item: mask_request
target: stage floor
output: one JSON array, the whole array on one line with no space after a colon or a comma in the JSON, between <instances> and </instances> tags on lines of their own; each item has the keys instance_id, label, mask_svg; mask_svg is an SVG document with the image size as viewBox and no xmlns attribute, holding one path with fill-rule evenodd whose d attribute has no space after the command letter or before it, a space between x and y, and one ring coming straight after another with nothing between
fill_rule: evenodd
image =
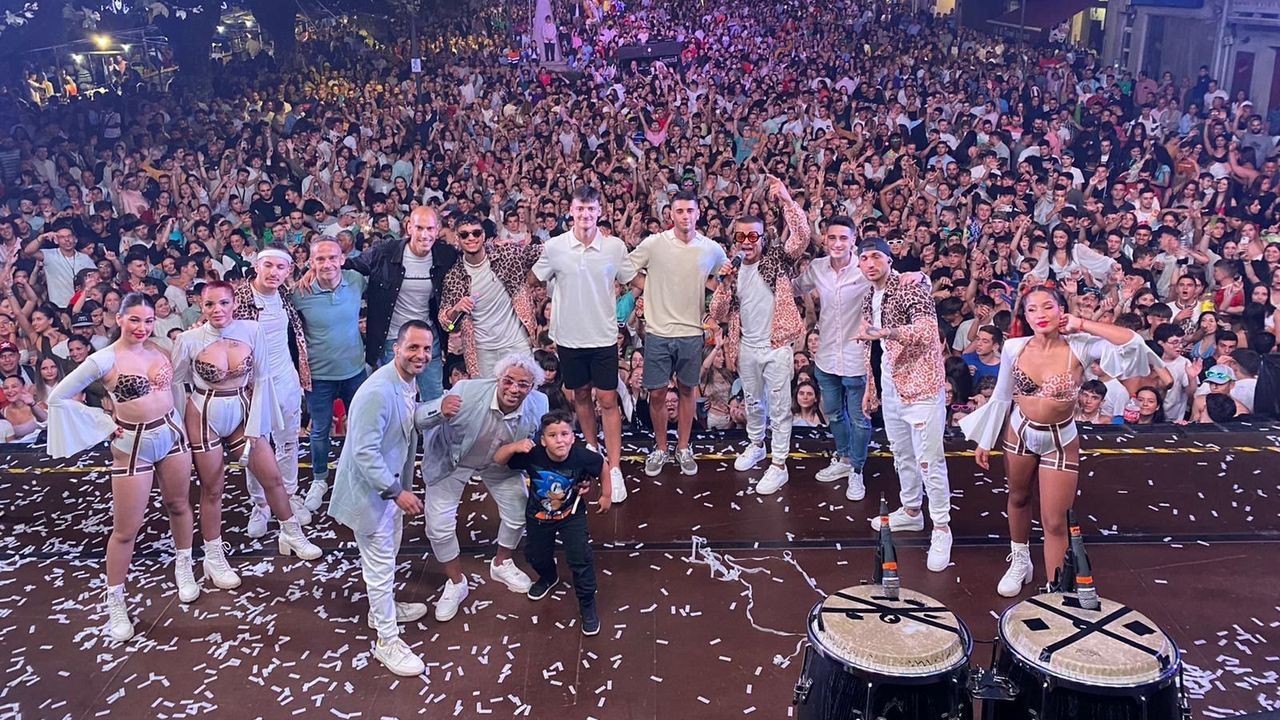
<instances>
[{"instance_id":1,"label":"stage floor","mask_svg":"<svg viewBox=\"0 0 1280 720\"><path fill-rule=\"evenodd\" d=\"M580 635L573 591L566 586L537 604L489 580L485 564L498 516L482 485L473 486L459 512L465 567L474 585L462 612L447 624L428 618L405 628L404 638L428 663L425 678L395 678L373 659L357 553L348 530L319 515L309 534L328 551L316 564L275 557L273 544L246 539L243 479L230 479L223 534L245 583L236 591L218 591L209 582L196 604L178 603L169 562L172 550L157 498L128 585L138 637L123 646L102 639L102 546L110 524L108 482L102 456L82 458L76 467L57 467L39 451L10 452L0 472L0 717L46 718L315 717L351 718L504 716L571 719L793 717L792 688L800 673L806 614L824 595L870 578L874 550L869 518L882 491L896 504L897 485L889 456L878 452L868 465L868 498L859 504L845 501L842 484L822 485L811 479L826 459L800 456L792 461L791 482L775 495L763 498L748 491L753 474L732 471L727 438L699 445L700 475L682 478L673 468L650 480L631 463L631 498L605 516L592 516L603 631L591 639ZM1280 436L1269 430L1176 437L1167 434L1087 436L1079 510L1101 594L1142 611L1172 636L1183 650L1195 718L1213 718L1280 708L1280 579L1275 558L1280 548ZM991 639L998 613L1013 603L994 593L1006 556L1003 480L982 473L965 452L949 453L956 541L952 567L939 574L924 570L925 533L898 534L904 585L939 599L966 621L977 639ZM406 525L397 599L432 603L445 579L429 555L420 517ZM705 538L720 571L692 551L695 537ZM979 644L972 662L986 665L989 649ZM1045 581L1037 546L1038 584Z\"/></svg>"}]
</instances>

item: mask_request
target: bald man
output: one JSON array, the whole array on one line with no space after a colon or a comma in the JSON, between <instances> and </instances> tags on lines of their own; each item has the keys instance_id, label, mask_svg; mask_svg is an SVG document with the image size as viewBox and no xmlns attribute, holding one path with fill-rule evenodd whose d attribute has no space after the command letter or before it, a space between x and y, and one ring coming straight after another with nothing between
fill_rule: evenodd
<instances>
[{"instance_id":1,"label":"bald man","mask_svg":"<svg viewBox=\"0 0 1280 720\"><path fill-rule=\"evenodd\" d=\"M411 212L405 227L405 239L390 238L376 244L359 255L346 261L345 267L370 277L366 297L368 309L365 342L365 359L370 366L377 367L389 363L394 356L393 345L400 327L410 319L427 320L433 327L434 345L429 365L417 378L421 402L438 399L443 393L442 354L441 338L448 337L439 323L440 298L445 275L458 260L458 251L447 243L437 242L441 227L439 215L432 207L418 207Z\"/></svg>"}]
</instances>

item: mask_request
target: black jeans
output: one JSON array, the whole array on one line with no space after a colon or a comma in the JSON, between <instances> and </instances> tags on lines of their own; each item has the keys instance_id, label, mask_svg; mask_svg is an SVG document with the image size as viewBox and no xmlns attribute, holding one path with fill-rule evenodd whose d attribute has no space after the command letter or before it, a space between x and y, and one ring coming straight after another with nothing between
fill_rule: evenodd
<instances>
[{"instance_id":1,"label":"black jeans","mask_svg":"<svg viewBox=\"0 0 1280 720\"><path fill-rule=\"evenodd\" d=\"M558 578L554 552L557 535L563 544L565 555L573 576L573 584L580 606L587 606L593 603L596 590L596 580L593 564L593 556L588 528L586 503L584 501L578 511L562 520L540 520L527 513L525 552L526 561L537 572L540 580L550 581Z\"/></svg>"}]
</instances>

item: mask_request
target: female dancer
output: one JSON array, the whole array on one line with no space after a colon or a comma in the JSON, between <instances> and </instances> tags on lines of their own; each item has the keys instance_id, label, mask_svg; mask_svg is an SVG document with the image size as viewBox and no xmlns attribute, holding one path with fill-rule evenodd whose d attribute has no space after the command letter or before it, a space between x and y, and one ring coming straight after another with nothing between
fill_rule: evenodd
<instances>
[{"instance_id":1,"label":"female dancer","mask_svg":"<svg viewBox=\"0 0 1280 720\"><path fill-rule=\"evenodd\" d=\"M117 318L121 333L118 340L92 355L53 389L49 399L48 450L53 457L66 458L111 437L113 528L106 547L108 634L117 641L128 641L134 633L123 590L136 538L142 526L154 475L158 475L162 497L177 551L175 574L180 601L193 602L199 595L199 585L194 581L191 550L193 537L192 514L189 502L191 455L171 393L172 368L168 357L149 342L155 320L151 300L140 293L130 293L122 300ZM98 379L102 379L114 402L114 417L73 399Z\"/></svg>"},{"instance_id":2,"label":"female dancer","mask_svg":"<svg viewBox=\"0 0 1280 720\"><path fill-rule=\"evenodd\" d=\"M203 562L205 573L221 590L239 587L241 580L227 562L220 534L225 470L224 444L236 459L247 458L247 464L262 482L269 505L282 524L277 546L282 555L296 554L304 560L320 558L322 550L307 540L296 520L268 439L272 430L284 427L274 396L264 336L257 322L232 319L235 308L234 291L230 284L219 281L205 284L200 299L202 315L206 323L179 334L173 353L175 398L183 409L200 485L200 524L205 556ZM195 388L189 398L185 397L187 388Z\"/></svg>"},{"instance_id":3,"label":"female dancer","mask_svg":"<svg viewBox=\"0 0 1280 720\"><path fill-rule=\"evenodd\" d=\"M1067 543L1066 511L1073 505L1078 483L1079 443L1073 417L1085 367L1097 360L1109 376L1122 378L1150 373L1148 348L1134 331L1066 314L1067 303L1058 291L1044 286L1035 286L1020 300L1016 315L1034 334L1007 340L1002 348L1001 365L995 390L987 403L959 422L967 438L977 442L976 461L981 468L989 470L990 450L1002 437L1009 494L1007 508L1011 538L1010 566L999 583L998 594L1013 598L1034 575L1029 551L1031 479L1038 467L1046 573L1051 580L1063 561Z\"/></svg>"}]
</instances>

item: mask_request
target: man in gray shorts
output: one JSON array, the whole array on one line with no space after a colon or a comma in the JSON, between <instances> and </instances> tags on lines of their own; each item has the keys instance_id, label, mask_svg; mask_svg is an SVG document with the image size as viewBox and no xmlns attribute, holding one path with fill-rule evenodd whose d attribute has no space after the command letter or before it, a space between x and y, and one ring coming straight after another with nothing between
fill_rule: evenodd
<instances>
[{"instance_id":1,"label":"man in gray shorts","mask_svg":"<svg viewBox=\"0 0 1280 720\"><path fill-rule=\"evenodd\" d=\"M670 458L665 407L669 384L674 374L679 397L676 458L684 475L696 475L697 467L689 442L696 406L695 388L699 385L704 345L703 317L705 309L705 289L714 289L713 275L727 260L723 247L696 231L699 212L697 195L692 192L681 192L675 196L671 206L672 228L646 238L629 256L632 267L641 274L632 282L643 291L645 325L643 385L648 392L651 419L655 434L655 448L645 459L645 474L656 477Z\"/></svg>"}]
</instances>

